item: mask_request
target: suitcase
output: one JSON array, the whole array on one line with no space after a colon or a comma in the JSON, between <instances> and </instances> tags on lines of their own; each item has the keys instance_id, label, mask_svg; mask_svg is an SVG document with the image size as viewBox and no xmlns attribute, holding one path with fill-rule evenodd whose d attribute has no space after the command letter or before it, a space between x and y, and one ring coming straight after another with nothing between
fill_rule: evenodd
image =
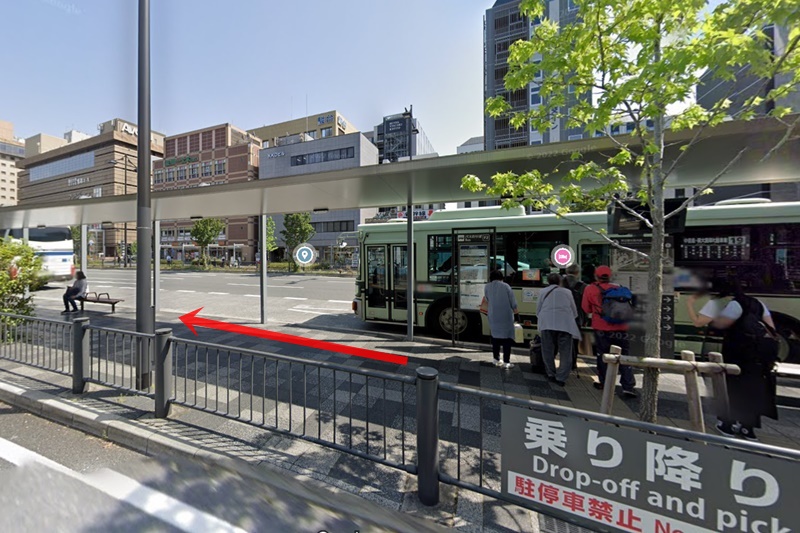
<instances>
[{"instance_id":1,"label":"suitcase","mask_svg":"<svg viewBox=\"0 0 800 533\"><path fill-rule=\"evenodd\" d=\"M536 335L532 341L531 339L529 353L532 370L535 373L545 374L546 372L543 360L541 339L539 335Z\"/></svg>"}]
</instances>

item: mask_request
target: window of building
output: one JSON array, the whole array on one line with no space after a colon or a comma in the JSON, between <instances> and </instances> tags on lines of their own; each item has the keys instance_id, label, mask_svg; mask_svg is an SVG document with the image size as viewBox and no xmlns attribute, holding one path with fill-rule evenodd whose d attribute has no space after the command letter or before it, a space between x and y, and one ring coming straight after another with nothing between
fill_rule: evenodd
<instances>
[{"instance_id":1,"label":"window of building","mask_svg":"<svg viewBox=\"0 0 800 533\"><path fill-rule=\"evenodd\" d=\"M53 162L37 166L30 169L29 181L31 182L54 177L91 168L95 165L95 156L94 152L88 152L61 159Z\"/></svg>"},{"instance_id":2,"label":"window of building","mask_svg":"<svg viewBox=\"0 0 800 533\"><path fill-rule=\"evenodd\" d=\"M321 128L321 134L322 138L333 136L333 128L331 127Z\"/></svg>"},{"instance_id":3,"label":"window of building","mask_svg":"<svg viewBox=\"0 0 800 533\"><path fill-rule=\"evenodd\" d=\"M313 139L317 139L317 134L318 134L317 130L313 130L305 132L307 136L308 136Z\"/></svg>"},{"instance_id":4,"label":"window of building","mask_svg":"<svg viewBox=\"0 0 800 533\"><path fill-rule=\"evenodd\" d=\"M573 140L579 140L583 138L583 135L581 134L573 134L568 136L568 140L572 141Z\"/></svg>"},{"instance_id":5,"label":"window of building","mask_svg":"<svg viewBox=\"0 0 800 533\"><path fill-rule=\"evenodd\" d=\"M224 160L217 160L215 163L215 174L218 175L223 174L225 173L226 165L226 160L222 159Z\"/></svg>"},{"instance_id":6,"label":"window of building","mask_svg":"<svg viewBox=\"0 0 800 533\"><path fill-rule=\"evenodd\" d=\"M175 173L174 169L168 169L166 172L166 181L169 182L173 182L175 178Z\"/></svg>"},{"instance_id":7,"label":"window of building","mask_svg":"<svg viewBox=\"0 0 800 533\"><path fill-rule=\"evenodd\" d=\"M177 179L180 180L185 180L186 178L186 166L182 166L177 169Z\"/></svg>"},{"instance_id":8,"label":"window of building","mask_svg":"<svg viewBox=\"0 0 800 533\"><path fill-rule=\"evenodd\" d=\"M202 173L203 177L207 177L212 175L212 162L208 161L202 163L202 167L203 169Z\"/></svg>"},{"instance_id":9,"label":"window of building","mask_svg":"<svg viewBox=\"0 0 800 533\"><path fill-rule=\"evenodd\" d=\"M345 148L312 153L308 154L293 156L290 161L290 166L297 166L334 161L342 159L350 159L355 157L355 151L353 146L348 148Z\"/></svg>"},{"instance_id":10,"label":"window of building","mask_svg":"<svg viewBox=\"0 0 800 533\"><path fill-rule=\"evenodd\" d=\"M102 197L102 187L100 186L93 188L93 197L97 198Z\"/></svg>"},{"instance_id":11,"label":"window of building","mask_svg":"<svg viewBox=\"0 0 800 533\"><path fill-rule=\"evenodd\" d=\"M198 178L199 176L199 163L195 163L190 166L190 178Z\"/></svg>"},{"instance_id":12,"label":"window of building","mask_svg":"<svg viewBox=\"0 0 800 533\"><path fill-rule=\"evenodd\" d=\"M530 94L531 92L531 106L540 105L542 101L541 99L540 92L540 87L538 86L534 86L536 87L531 87Z\"/></svg>"},{"instance_id":13,"label":"window of building","mask_svg":"<svg viewBox=\"0 0 800 533\"><path fill-rule=\"evenodd\" d=\"M540 145L542 144L542 140L532 140L530 143L530 145Z\"/></svg>"},{"instance_id":14,"label":"window of building","mask_svg":"<svg viewBox=\"0 0 800 533\"><path fill-rule=\"evenodd\" d=\"M337 221L319 222L311 223L317 233L339 233L349 231L354 231L354 221L350 220L346 221Z\"/></svg>"},{"instance_id":15,"label":"window of building","mask_svg":"<svg viewBox=\"0 0 800 533\"><path fill-rule=\"evenodd\" d=\"M154 171L154 183L162 183L163 181L163 175L164 171L162 170L158 170Z\"/></svg>"},{"instance_id":16,"label":"window of building","mask_svg":"<svg viewBox=\"0 0 800 533\"><path fill-rule=\"evenodd\" d=\"M576 0L568 0L567 5L569 11L573 11L578 9L578 7L575 1Z\"/></svg>"}]
</instances>

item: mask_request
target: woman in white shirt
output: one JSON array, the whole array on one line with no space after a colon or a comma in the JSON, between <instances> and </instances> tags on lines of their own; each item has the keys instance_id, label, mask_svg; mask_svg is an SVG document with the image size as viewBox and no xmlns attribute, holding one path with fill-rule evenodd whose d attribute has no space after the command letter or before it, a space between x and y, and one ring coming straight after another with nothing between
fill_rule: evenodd
<instances>
[{"instance_id":1,"label":"woman in white shirt","mask_svg":"<svg viewBox=\"0 0 800 533\"><path fill-rule=\"evenodd\" d=\"M67 314L71 312L78 312L77 304L75 300L85 296L88 288L88 283L85 274L81 271L76 271L76 280L72 286L67 288L63 296L63 300L65 309L61 314ZM72 311L69 310L70 303L72 307Z\"/></svg>"},{"instance_id":2,"label":"woman in white shirt","mask_svg":"<svg viewBox=\"0 0 800 533\"><path fill-rule=\"evenodd\" d=\"M774 323L767 307L760 301L744 294L740 289L736 288L732 299L721 308L719 299L711 299L697 314L693 311L697 296L689 296L687 303L690 318L696 326L701 327L711 324L713 328L723 332L723 345L722 350L724 362L739 365L741 372L738 376L726 375L729 400L729 412L720 414L716 429L722 434L728 436L741 436L748 440L757 440L754 429L761 426L761 415L777 419L777 410L775 402L775 377L772 371L777 355L777 343L774 339Z\"/></svg>"}]
</instances>

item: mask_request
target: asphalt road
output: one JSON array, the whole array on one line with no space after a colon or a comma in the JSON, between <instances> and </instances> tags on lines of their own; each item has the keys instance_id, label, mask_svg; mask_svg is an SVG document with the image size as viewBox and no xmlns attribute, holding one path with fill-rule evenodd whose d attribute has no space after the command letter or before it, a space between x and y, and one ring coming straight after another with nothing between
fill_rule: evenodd
<instances>
[{"instance_id":1,"label":"asphalt road","mask_svg":"<svg viewBox=\"0 0 800 533\"><path fill-rule=\"evenodd\" d=\"M260 320L260 292L258 276L252 273L201 272L161 272L160 311L165 312L186 313L203 306L203 314L235 320L250 321ZM292 275L270 275L268 281L267 315L270 322L281 323L292 323L303 322L313 317L328 316L340 316L347 319L349 328L354 324L351 304L355 291L354 278ZM125 300L116 307L120 310L135 310L135 269L115 270L88 270L89 291L108 294L113 298L121 298ZM52 283L47 288L37 292L34 299L47 301L48 306L61 301L64 284Z\"/></svg>"},{"instance_id":2,"label":"asphalt road","mask_svg":"<svg viewBox=\"0 0 800 533\"><path fill-rule=\"evenodd\" d=\"M0 532L67 531L105 532L172 531L375 531L374 525L347 516L348 511L323 507L250 478L219 467L173 457L149 458L135 452L0 403L0 506Z\"/></svg>"}]
</instances>

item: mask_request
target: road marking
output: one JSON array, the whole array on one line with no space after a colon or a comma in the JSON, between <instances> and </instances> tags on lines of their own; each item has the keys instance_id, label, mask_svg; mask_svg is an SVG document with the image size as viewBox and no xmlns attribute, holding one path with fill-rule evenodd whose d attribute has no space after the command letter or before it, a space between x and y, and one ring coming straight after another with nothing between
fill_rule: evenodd
<instances>
[{"instance_id":1,"label":"road marking","mask_svg":"<svg viewBox=\"0 0 800 533\"><path fill-rule=\"evenodd\" d=\"M259 294L245 294L244 296L246 297L259 298L262 296Z\"/></svg>"},{"instance_id":2,"label":"road marking","mask_svg":"<svg viewBox=\"0 0 800 533\"><path fill-rule=\"evenodd\" d=\"M297 300L301 300L304 301L308 299L309 298L299 297L283 297L283 299Z\"/></svg>"},{"instance_id":3,"label":"road marking","mask_svg":"<svg viewBox=\"0 0 800 533\"><path fill-rule=\"evenodd\" d=\"M268 288L275 288L298 289L304 289L304 287L298 286L273 285L267 284ZM235 283L227 283L227 285L236 286L256 287L260 287L260 284Z\"/></svg>"},{"instance_id":4,"label":"road marking","mask_svg":"<svg viewBox=\"0 0 800 533\"><path fill-rule=\"evenodd\" d=\"M115 286L109 285L93 285L93 287L98 288L112 288Z\"/></svg>"},{"instance_id":5,"label":"road marking","mask_svg":"<svg viewBox=\"0 0 800 533\"><path fill-rule=\"evenodd\" d=\"M342 300L328 300L329 303L336 303L351 304L352 302L352 300L346 300L348 301Z\"/></svg>"},{"instance_id":6,"label":"road marking","mask_svg":"<svg viewBox=\"0 0 800 533\"><path fill-rule=\"evenodd\" d=\"M229 293L225 292L210 292L207 294L212 295L229 295Z\"/></svg>"},{"instance_id":7,"label":"road marking","mask_svg":"<svg viewBox=\"0 0 800 533\"><path fill-rule=\"evenodd\" d=\"M194 293L197 291L191 290L178 290L175 292L188 293Z\"/></svg>"},{"instance_id":8,"label":"road marking","mask_svg":"<svg viewBox=\"0 0 800 533\"><path fill-rule=\"evenodd\" d=\"M244 533L244 530L159 491L150 488L128 477L108 469L103 469L87 475L76 472L56 462L5 439L0 439L0 458L20 467L30 463L37 463L49 469L54 470L79 481L119 501L130 504L145 513L186 532L203 531L227 531Z\"/></svg>"},{"instance_id":9,"label":"road marking","mask_svg":"<svg viewBox=\"0 0 800 533\"><path fill-rule=\"evenodd\" d=\"M331 280L326 280L326 282L331 283L339 283L354 284L355 282L355 280L351 281L347 281Z\"/></svg>"}]
</instances>

